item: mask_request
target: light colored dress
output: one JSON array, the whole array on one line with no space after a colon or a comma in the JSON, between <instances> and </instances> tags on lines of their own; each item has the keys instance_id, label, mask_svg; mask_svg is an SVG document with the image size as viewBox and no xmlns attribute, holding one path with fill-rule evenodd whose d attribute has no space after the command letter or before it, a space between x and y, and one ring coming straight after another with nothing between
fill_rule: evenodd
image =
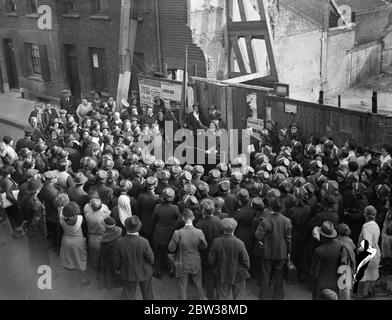
<instances>
[{"instance_id":1,"label":"light colored dress","mask_svg":"<svg viewBox=\"0 0 392 320\"><path fill-rule=\"evenodd\" d=\"M87 204L84 209L87 224L88 236L88 248L89 266L95 269L98 269L100 264L100 257L101 243L102 237L105 232L105 225L104 220L109 217L111 213L107 206L103 204L102 205L101 209L95 212L92 210L90 204Z\"/></svg>"},{"instance_id":2,"label":"light colored dress","mask_svg":"<svg viewBox=\"0 0 392 320\"><path fill-rule=\"evenodd\" d=\"M361 233L358 240L358 248L362 240L366 240L369 242L369 246L377 250L375 257L370 261L368 266L365 272L363 277L360 282L372 281L376 281L379 277L379 267L381 255L380 249L378 245L380 234L380 230L378 224L374 221L369 221L363 225Z\"/></svg>"},{"instance_id":3,"label":"light colored dress","mask_svg":"<svg viewBox=\"0 0 392 320\"><path fill-rule=\"evenodd\" d=\"M392 236L386 234L388 226L392 223L392 211L390 210L389 210L385 218L381 235L382 238L381 243L381 248L382 258L392 258Z\"/></svg>"},{"instance_id":4,"label":"light colored dress","mask_svg":"<svg viewBox=\"0 0 392 320\"><path fill-rule=\"evenodd\" d=\"M87 267L87 251L85 238L83 236L82 230L81 226L83 221L83 217L78 215L76 224L72 226L68 225L64 220L64 217L61 213L60 218L60 223L64 231L63 234L60 252L60 258L62 266L67 269L72 270L76 269L81 271L85 271Z\"/></svg>"},{"instance_id":5,"label":"light colored dress","mask_svg":"<svg viewBox=\"0 0 392 320\"><path fill-rule=\"evenodd\" d=\"M82 120L86 117L89 112L93 110L92 104L89 102L86 106L82 104L79 105L76 111L77 115L81 118L79 119Z\"/></svg>"}]
</instances>

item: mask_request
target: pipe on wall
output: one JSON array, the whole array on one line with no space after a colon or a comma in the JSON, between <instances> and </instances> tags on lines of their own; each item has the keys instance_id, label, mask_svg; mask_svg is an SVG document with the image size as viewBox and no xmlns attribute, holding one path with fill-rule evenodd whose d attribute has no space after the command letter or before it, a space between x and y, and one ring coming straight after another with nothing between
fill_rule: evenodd
<instances>
[{"instance_id":1,"label":"pipe on wall","mask_svg":"<svg viewBox=\"0 0 392 320\"><path fill-rule=\"evenodd\" d=\"M156 24L157 40L158 54L159 72L161 73L163 72L162 63L162 55L161 44L160 25L160 18L159 3L158 1L160 0L155 0L155 12Z\"/></svg>"}]
</instances>

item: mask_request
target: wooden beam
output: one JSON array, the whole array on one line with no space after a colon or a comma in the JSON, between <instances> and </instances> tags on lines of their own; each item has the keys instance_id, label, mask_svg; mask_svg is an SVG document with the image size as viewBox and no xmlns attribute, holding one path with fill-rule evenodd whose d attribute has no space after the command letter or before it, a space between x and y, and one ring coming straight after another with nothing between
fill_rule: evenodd
<instances>
[{"instance_id":1,"label":"wooden beam","mask_svg":"<svg viewBox=\"0 0 392 320\"><path fill-rule=\"evenodd\" d=\"M240 48L238 44L238 38L234 37L231 37L231 43L235 54L236 60L240 69L240 72L243 74L247 74L246 69L244 61Z\"/></svg>"},{"instance_id":2,"label":"wooden beam","mask_svg":"<svg viewBox=\"0 0 392 320\"><path fill-rule=\"evenodd\" d=\"M228 8L227 13L227 23L232 22L233 6L234 8L233 4L233 0L226 0L226 7Z\"/></svg>"},{"instance_id":3,"label":"wooden beam","mask_svg":"<svg viewBox=\"0 0 392 320\"><path fill-rule=\"evenodd\" d=\"M256 73L257 71L256 65L254 51L253 53L252 42L251 44L252 39L251 36L247 36L249 37L245 37L246 44L247 48L248 56L250 64L251 70L252 73Z\"/></svg>"},{"instance_id":4,"label":"wooden beam","mask_svg":"<svg viewBox=\"0 0 392 320\"><path fill-rule=\"evenodd\" d=\"M265 34L267 29L267 23L264 21L248 21L246 22L229 22L227 25L228 33L235 32L242 32L244 36L251 35L256 35Z\"/></svg>"},{"instance_id":5,"label":"wooden beam","mask_svg":"<svg viewBox=\"0 0 392 320\"><path fill-rule=\"evenodd\" d=\"M246 75L245 75L234 78L223 80L222 83L229 84L236 84L253 80L261 78L265 76L265 74L263 73L254 73Z\"/></svg>"},{"instance_id":6,"label":"wooden beam","mask_svg":"<svg viewBox=\"0 0 392 320\"><path fill-rule=\"evenodd\" d=\"M247 21L246 12L245 14L245 9L244 5L243 0L231 0L234 1L232 2L237 1L239 9L241 19L243 22Z\"/></svg>"}]
</instances>

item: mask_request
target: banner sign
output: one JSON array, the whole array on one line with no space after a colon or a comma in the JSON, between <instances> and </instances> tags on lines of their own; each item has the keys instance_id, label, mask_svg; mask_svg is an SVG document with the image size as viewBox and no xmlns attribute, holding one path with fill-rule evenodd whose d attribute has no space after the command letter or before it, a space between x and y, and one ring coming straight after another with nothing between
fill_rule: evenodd
<instances>
[{"instance_id":1,"label":"banner sign","mask_svg":"<svg viewBox=\"0 0 392 320\"><path fill-rule=\"evenodd\" d=\"M176 83L169 81L165 79L158 79L144 78L139 76L139 89L140 103L142 107L153 106L154 102L154 98L159 95L166 105L170 104L172 102L181 102L182 85L180 82ZM194 91L192 87L188 87L188 111L191 111L194 103Z\"/></svg>"}]
</instances>

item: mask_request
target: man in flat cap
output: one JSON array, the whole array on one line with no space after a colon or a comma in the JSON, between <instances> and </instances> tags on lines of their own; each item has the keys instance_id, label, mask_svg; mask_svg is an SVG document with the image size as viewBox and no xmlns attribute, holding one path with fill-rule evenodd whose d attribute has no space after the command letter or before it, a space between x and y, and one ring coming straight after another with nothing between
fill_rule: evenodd
<instances>
[{"instance_id":1,"label":"man in flat cap","mask_svg":"<svg viewBox=\"0 0 392 320\"><path fill-rule=\"evenodd\" d=\"M216 272L217 277L216 281L217 285L217 296L218 300L229 300L231 291L234 300L239 300L245 291L246 281L251 276L248 272L250 265L249 257L247 251L243 242L234 236L234 232L237 226L237 222L232 218L224 218L221 222L221 228L224 234L220 237L214 240L211 247L208 258L208 263Z\"/></svg>"}]
</instances>

